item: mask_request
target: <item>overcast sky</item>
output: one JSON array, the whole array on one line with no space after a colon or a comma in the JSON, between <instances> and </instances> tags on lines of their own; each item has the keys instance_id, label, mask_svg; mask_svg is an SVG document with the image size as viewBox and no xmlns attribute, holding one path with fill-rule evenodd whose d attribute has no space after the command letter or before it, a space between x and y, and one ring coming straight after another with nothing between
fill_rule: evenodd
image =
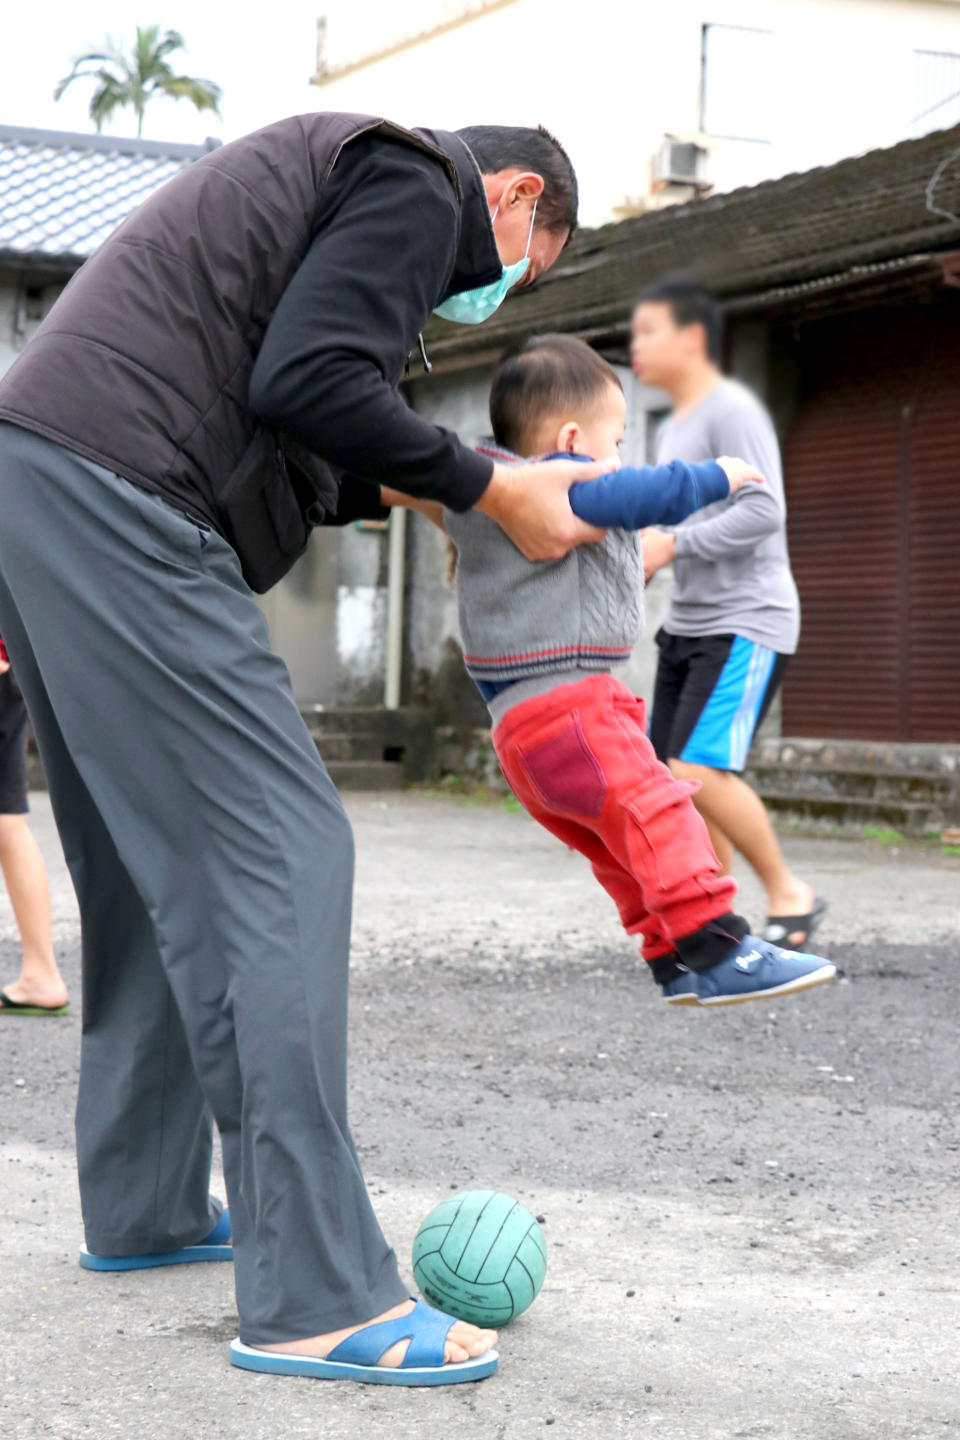
<instances>
[{"instance_id":1,"label":"overcast sky","mask_svg":"<svg viewBox=\"0 0 960 1440\"><path fill-rule=\"evenodd\" d=\"M0 53L0 124L88 132L94 129L87 113L94 82L76 81L57 104L52 97L57 81L69 72L76 54L101 47L107 36L132 43L137 21L180 31L188 47L170 60L176 71L215 81L224 91L222 123L210 112L198 113L187 101L154 100L146 111L144 138L200 143L208 134L227 140L285 115L322 107L322 92L308 83L315 67L316 17L323 8L322 0L279 0L257 7L232 6L207 0L133 6L120 0L23 0L3 7ZM136 124L132 110L122 111L104 133L136 135Z\"/></svg>"}]
</instances>

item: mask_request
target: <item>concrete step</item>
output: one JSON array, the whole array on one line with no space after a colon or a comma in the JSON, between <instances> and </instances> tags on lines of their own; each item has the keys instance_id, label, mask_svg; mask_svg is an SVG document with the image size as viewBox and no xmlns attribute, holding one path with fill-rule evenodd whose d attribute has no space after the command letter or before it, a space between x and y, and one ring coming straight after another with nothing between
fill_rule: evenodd
<instances>
[{"instance_id":1,"label":"concrete step","mask_svg":"<svg viewBox=\"0 0 960 1440\"><path fill-rule=\"evenodd\" d=\"M325 761L327 770L338 789L357 791L395 791L403 789L406 782L403 764L380 761Z\"/></svg>"},{"instance_id":2,"label":"concrete step","mask_svg":"<svg viewBox=\"0 0 960 1440\"><path fill-rule=\"evenodd\" d=\"M381 736L359 732L353 733L328 732L313 733L313 738L325 762L356 761L381 761L393 759L395 763L402 763L384 752L392 747L385 746Z\"/></svg>"},{"instance_id":3,"label":"concrete step","mask_svg":"<svg viewBox=\"0 0 960 1440\"><path fill-rule=\"evenodd\" d=\"M759 740L752 751L746 777L773 810L812 819L825 819L837 823L885 825L915 836L956 823L960 815L960 746L947 744L802 739L766 736Z\"/></svg>"},{"instance_id":4,"label":"concrete step","mask_svg":"<svg viewBox=\"0 0 960 1440\"><path fill-rule=\"evenodd\" d=\"M789 791L800 797L844 797L885 801L924 803L933 806L941 804L951 792L954 782L948 775L926 773L901 768L883 767L871 768L852 766L759 761L751 764L746 774L748 781L761 792Z\"/></svg>"},{"instance_id":5,"label":"concrete step","mask_svg":"<svg viewBox=\"0 0 960 1440\"><path fill-rule=\"evenodd\" d=\"M938 805L917 801L853 797L842 795L806 795L792 789L784 791L757 787L765 803L771 811L811 820L827 820L840 824L885 826L899 831L906 835L919 836L942 827L942 813Z\"/></svg>"},{"instance_id":6,"label":"concrete step","mask_svg":"<svg viewBox=\"0 0 960 1440\"><path fill-rule=\"evenodd\" d=\"M750 756L753 762L783 764L798 768L826 769L831 771L882 772L914 775L919 774L956 780L960 775L960 743L879 742L767 736L759 738Z\"/></svg>"},{"instance_id":7,"label":"concrete step","mask_svg":"<svg viewBox=\"0 0 960 1440\"><path fill-rule=\"evenodd\" d=\"M390 763L401 766L407 783L429 780L433 774L436 750L436 724L431 712L407 707L390 711L380 707L328 708L307 704L301 706L301 714L323 757L333 763Z\"/></svg>"},{"instance_id":8,"label":"concrete step","mask_svg":"<svg viewBox=\"0 0 960 1440\"><path fill-rule=\"evenodd\" d=\"M429 720L429 713L405 708L390 711L380 707L331 708L307 704L301 706L301 713L311 733L344 733L389 734L406 731L411 725Z\"/></svg>"}]
</instances>

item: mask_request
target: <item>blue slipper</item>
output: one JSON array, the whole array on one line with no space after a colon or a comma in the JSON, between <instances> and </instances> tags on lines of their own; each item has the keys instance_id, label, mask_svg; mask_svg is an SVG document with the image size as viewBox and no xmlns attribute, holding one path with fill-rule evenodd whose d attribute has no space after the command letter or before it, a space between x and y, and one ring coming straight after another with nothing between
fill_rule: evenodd
<instances>
[{"instance_id":1,"label":"blue slipper","mask_svg":"<svg viewBox=\"0 0 960 1440\"><path fill-rule=\"evenodd\" d=\"M369 1325L357 1331L335 1347L325 1359L259 1350L236 1339L230 1344L230 1360L233 1365L252 1371L283 1375L360 1381L364 1383L410 1386L444 1385L480 1380L492 1374L498 1367L498 1353L494 1350L463 1362L444 1363L444 1344L455 1318L418 1301L410 1313L396 1319ZM390 1347L405 1339L411 1340L400 1367L380 1367L377 1362Z\"/></svg>"},{"instance_id":2,"label":"blue slipper","mask_svg":"<svg viewBox=\"0 0 960 1440\"><path fill-rule=\"evenodd\" d=\"M82 1268L97 1271L126 1271L205 1261L232 1261L233 1257L229 1211L224 1209L214 1230L203 1240L194 1245L167 1252L150 1253L131 1256L112 1257L93 1254L83 1244L79 1251L79 1261Z\"/></svg>"}]
</instances>

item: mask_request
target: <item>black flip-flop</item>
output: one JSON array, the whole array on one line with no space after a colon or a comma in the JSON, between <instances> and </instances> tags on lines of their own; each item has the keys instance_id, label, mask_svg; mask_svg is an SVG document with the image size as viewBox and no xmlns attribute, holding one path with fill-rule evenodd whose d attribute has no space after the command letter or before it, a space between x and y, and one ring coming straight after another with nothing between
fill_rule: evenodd
<instances>
[{"instance_id":1,"label":"black flip-flop","mask_svg":"<svg viewBox=\"0 0 960 1440\"><path fill-rule=\"evenodd\" d=\"M24 1016L63 1016L69 1013L70 1008L69 1001L58 1007L48 1007L19 1002L8 996L6 992L0 991L0 1016L6 1014Z\"/></svg>"},{"instance_id":2,"label":"black flip-flop","mask_svg":"<svg viewBox=\"0 0 960 1440\"><path fill-rule=\"evenodd\" d=\"M811 911L804 915L768 917L762 938L770 943L797 950L807 945L822 922L827 910L827 903L816 896ZM801 931L804 937L798 946L791 945L788 937Z\"/></svg>"}]
</instances>

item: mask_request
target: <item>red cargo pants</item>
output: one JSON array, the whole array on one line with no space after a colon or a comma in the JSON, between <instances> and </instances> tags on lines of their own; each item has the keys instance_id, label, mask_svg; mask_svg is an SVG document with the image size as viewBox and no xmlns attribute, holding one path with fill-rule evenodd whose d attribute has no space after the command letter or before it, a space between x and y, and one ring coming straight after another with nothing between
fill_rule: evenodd
<instances>
[{"instance_id":1,"label":"red cargo pants","mask_svg":"<svg viewBox=\"0 0 960 1440\"><path fill-rule=\"evenodd\" d=\"M717 873L720 867L705 825L690 798L698 786L677 780L657 759L646 735L645 706L619 681L607 674L565 685L515 705L494 728L492 739L505 777L524 808L552 834L587 857L598 880L615 901L626 933L643 935L643 957L650 962L673 951L675 942L730 911L737 884Z\"/></svg>"}]
</instances>

